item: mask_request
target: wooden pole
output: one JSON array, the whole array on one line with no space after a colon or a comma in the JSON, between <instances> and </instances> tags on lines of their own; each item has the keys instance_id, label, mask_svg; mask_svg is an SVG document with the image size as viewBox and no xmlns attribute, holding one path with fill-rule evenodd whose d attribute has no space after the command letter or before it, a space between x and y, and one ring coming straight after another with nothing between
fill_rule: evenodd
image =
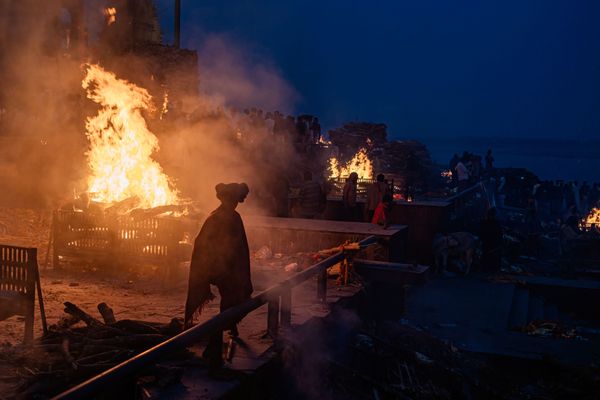
<instances>
[{"instance_id":1,"label":"wooden pole","mask_svg":"<svg viewBox=\"0 0 600 400\"><path fill-rule=\"evenodd\" d=\"M180 31L181 25L180 27L181 17L181 0L175 0L174 22L174 45L176 48L180 48Z\"/></svg>"},{"instance_id":2,"label":"wooden pole","mask_svg":"<svg viewBox=\"0 0 600 400\"><path fill-rule=\"evenodd\" d=\"M35 283L37 290L37 294L39 305L41 317L42 326L44 334L48 334L48 330L45 310L42 292L40 276L39 271L39 267L37 261L37 249L34 249L33 252L34 257L30 262L34 262Z\"/></svg>"}]
</instances>

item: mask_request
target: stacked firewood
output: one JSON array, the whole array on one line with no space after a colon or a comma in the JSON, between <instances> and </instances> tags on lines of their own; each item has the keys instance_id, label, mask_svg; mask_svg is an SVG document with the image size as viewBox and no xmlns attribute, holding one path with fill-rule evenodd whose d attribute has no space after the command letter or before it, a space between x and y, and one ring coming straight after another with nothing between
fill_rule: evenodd
<instances>
[{"instance_id":1,"label":"stacked firewood","mask_svg":"<svg viewBox=\"0 0 600 400\"><path fill-rule=\"evenodd\" d=\"M28 398L39 393L56 394L73 386L90 377L100 373L137 354L166 340L182 331L182 320L174 319L169 323L162 323L124 319L117 321L110 307L104 303L97 305L103 320L95 318L74 304L66 301L64 310L66 314L60 322L50 327L48 333L30 346L16 346L7 348L0 352L0 363L4 364L3 374L10 374L18 384L15 388L15 397ZM188 354L186 350L182 350L182 354L177 356L184 357ZM11 378L8 376L2 376L3 381Z\"/></svg>"}]
</instances>

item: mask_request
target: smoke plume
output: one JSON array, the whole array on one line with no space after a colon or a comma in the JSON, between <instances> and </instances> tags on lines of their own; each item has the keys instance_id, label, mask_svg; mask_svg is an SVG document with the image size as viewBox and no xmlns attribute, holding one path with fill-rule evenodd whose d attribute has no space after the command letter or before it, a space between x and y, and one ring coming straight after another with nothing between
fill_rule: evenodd
<instances>
[{"instance_id":1,"label":"smoke plume","mask_svg":"<svg viewBox=\"0 0 600 400\"><path fill-rule=\"evenodd\" d=\"M153 96L156 107L160 111L164 93L168 94L168 112L163 119L147 113L148 124L159 140L160 151L153 155L175 182L182 195L195 201L208 210L216 204L214 186L219 182L233 181L249 183L251 191L246 207L259 209L270 208L269 188L277 175L293 173L297 166L290 143L276 142L264 124L240 111L254 107L269 111L290 112L299 96L270 61L239 44L227 35L208 34L190 42L198 42L198 93L178 93L162 86L160 78L153 73L151 57L109 50L100 43L108 37L102 30L104 1L87 1L81 10L75 1L49 0L42 3L33 0L15 1L5 0L0 3L0 45L4 51L0 56L0 76L4 84L0 87L0 138L1 142L0 177L9 189L3 198L4 203L45 207L55 207L73 197L73 192L86 191L86 178L89 173L85 154L89 145L85 136L85 119L97 112L98 106L85 97L81 84L84 72L81 66L83 62L97 62L117 75L149 90ZM117 24L121 16L121 10L117 7Z\"/></svg>"}]
</instances>

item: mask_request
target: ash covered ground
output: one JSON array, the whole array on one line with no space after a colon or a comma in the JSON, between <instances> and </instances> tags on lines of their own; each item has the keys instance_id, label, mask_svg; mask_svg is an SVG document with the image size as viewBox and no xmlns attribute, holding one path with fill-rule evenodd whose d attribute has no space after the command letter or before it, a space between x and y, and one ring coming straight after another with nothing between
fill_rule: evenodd
<instances>
[{"instance_id":1,"label":"ash covered ground","mask_svg":"<svg viewBox=\"0 0 600 400\"><path fill-rule=\"evenodd\" d=\"M69 301L94 314L98 303L107 302L113 309L118 319L149 320L159 322L169 322L172 318L183 315L183 310L187 288L187 279L182 275L176 286L166 287L152 268L131 269L127 271L113 271L107 274L86 263L68 265L62 270L53 270L50 256L49 267L45 269L47 249L50 237L50 228L52 219L50 211L12 208L0 208L0 243L38 248L38 261L45 308L49 325L57 323L64 314L64 302ZM0 323L0 343L16 344L22 341L24 330L23 317L14 316ZM39 313L36 309L35 336L41 336L41 323ZM219 307L214 303L208 307Z\"/></svg>"}]
</instances>

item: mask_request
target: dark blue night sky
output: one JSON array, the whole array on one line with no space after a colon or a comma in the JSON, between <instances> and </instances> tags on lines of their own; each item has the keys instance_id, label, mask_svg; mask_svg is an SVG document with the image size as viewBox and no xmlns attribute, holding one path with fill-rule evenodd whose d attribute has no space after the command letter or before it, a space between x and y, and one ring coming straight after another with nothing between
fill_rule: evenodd
<instances>
[{"instance_id":1,"label":"dark blue night sky","mask_svg":"<svg viewBox=\"0 0 600 400\"><path fill-rule=\"evenodd\" d=\"M493 1L471 0L371 1L202 1L182 0L182 43L188 47L197 47L207 33L225 34L270 60L300 95L295 111L318 114L327 128L351 120L386 122L393 137L477 136L541 137L560 138L599 138L600 131L600 0L511 0ZM158 6L166 42L172 42L172 0L158 0Z\"/></svg>"}]
</instances>

